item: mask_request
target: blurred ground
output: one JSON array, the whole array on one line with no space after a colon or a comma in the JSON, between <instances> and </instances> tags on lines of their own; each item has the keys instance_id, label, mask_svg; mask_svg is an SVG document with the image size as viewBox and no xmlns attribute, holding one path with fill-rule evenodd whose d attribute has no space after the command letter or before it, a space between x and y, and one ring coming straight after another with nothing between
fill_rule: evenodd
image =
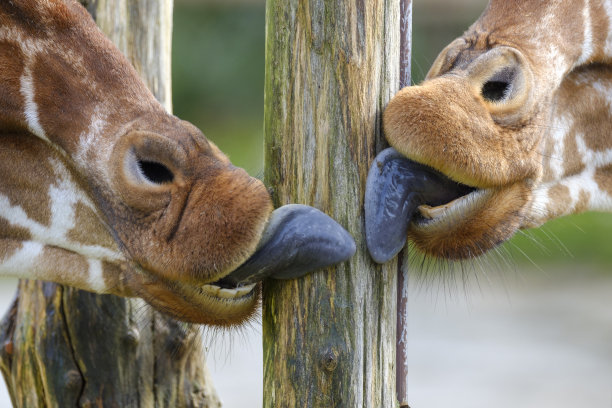
<instances>
[{"instance_id":1,"label":"blurred ground","mask_svg":"<svg viewBox=\"0 0 612 408\"><path fill-rule=\"evenodd\" d=\"M411 291L409 329L409 399L412 408L474 408L485 407L508 408L529 408L612 407L612 309L610 305L612 281L609 275L567 269L550 271L546 274L529 271L522 276L507 272L493 277L491 281L472 286L465 297L460 289L451 296L443 290L436 292L430 288Z\"/></svg>"},{"instance_id":2,"label":"blurred ground","mask_svg":"<svg viewBox=\"0 0 612 408\"><path fill-rule=\"evenodd\" d=\"M410 283L409 354L409 395L412 408L539 408L612 407L612 309L610 305L612 290L612 276L595 271L568 269L561 270L512 272L491 272L479 277L479 285L473 279L464 290L462 284L449 287L440 281L423 286L413 278ZM205 336L209 349L209 364L216 387L226 407L261 407L262 383L261 331L258 325L234 335ZM4 283L0 292L0 310L5 310L13 295ZM0 407L10 407L2 382Z\"/></svg>"},{"instance_id":3,"label":"blurred ground","mask_svg":"<svg viewBox=\"0 0 612 408\"><path fill-rule=\"evenodd\" d=\"M612 241L612 215L585 214L555 221L538 230L519 235L504 247L505 256L518 271L490 272L479 275L480 286L474 281L466 286L439 281L422 285L411 279L409 342L410 358L409 393L412 408L551 407L612 408ZM178 0L176 4L173 55L174 114L194 123L238 165L259 176L263 167L264 4L263 0ZM228 408L261 406L262 361L260 326L231 336L222 335L209 342L209 366L219 393ZM486 0L414 0L413 82L420 82L439 51L454 38L462 33L484 8ZM12 298L15 281L0 281L0 312L6 309ZM0 407L9 407L3 382L0 391Z\"/></svg>"}]
</instances>

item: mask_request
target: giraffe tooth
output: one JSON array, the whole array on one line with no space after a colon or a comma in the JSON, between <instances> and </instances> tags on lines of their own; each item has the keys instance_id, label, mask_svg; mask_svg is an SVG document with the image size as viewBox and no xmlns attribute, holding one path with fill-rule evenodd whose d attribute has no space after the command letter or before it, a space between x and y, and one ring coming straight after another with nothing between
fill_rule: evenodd
<instances>
[{"instance_id":1,"label":"giraffe tooth","mask_svg":"<svg viewBox=\"0 0 612 408\"><path fill-rule=\"evenodd\" d=\"M203 292L209 295L213 296L218 297L218 294L221 289L219 286L206 284L207 285L203 285L202 288Z\"/></svg>"},{"instance_id":2,"label":"giraffe tooth","mask_svg":"<svg viewBox=\"0 0 612 408\"><path fill-rule=\"evenodd\" d=\"M236 289L238 294L238 296L243 296L249 293L255 288L256 284L257 283L252 283L252 284L245 286L239 287Z\"/></svg>"},{"instance_id":3,"label":"giraffe tooth","mask_svg":"<svg viewBox=\"0 0 612 408\"><path fill-rule=\"evenodd\" d=\"M238 293L236 289L232 289L223 288L218 291L218 297L227 299L231 299L237 297Z\"/></svg>"},{"instance_id":4,"label":"giraffe tooth","mask_svg":"<svg viewBox=\"0 0 612 408\"><path fill-rule=\"evenodd\" d=\"M454 201L444 205L433 207L426 205L422 205L418 207L420 214L427 219L432 219L436 218L440 216L452 205L453 205Z\"/></svg>"},{"instance_id":5,"label":"giraffe tooth","mask_svg":"<svg viewBox=\"0 0 612 408\"><path fill-rule=\"evenodd\" d=\"M434 219L437 211L433 208L427 205L422 205L417 208L422 216L427 219Z\"/></svg>"},{"instance_id":6,"label":"giraffe tooth","mask_svg":"<svg viewBox=\"0 0 612 408\"><path fill-rule=\"evenodd\" d=\"M212 284L206 284L202 286L202 291L208 295L220 298L229 299L238 298L248 294L256 287L256 283L255 283L239 287L232 289L226 288L222 288L216 285Z\"/></svg>"}]
</instances>

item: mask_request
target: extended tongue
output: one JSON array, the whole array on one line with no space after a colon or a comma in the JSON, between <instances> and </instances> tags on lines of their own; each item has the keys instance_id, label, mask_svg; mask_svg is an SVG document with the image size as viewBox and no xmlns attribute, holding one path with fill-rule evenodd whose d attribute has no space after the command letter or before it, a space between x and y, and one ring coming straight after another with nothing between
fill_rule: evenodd
<instances>
[{"instance_id":1,"label":"extended tongue","mask_svg":"<svg viewBox=\"0 0 612 408\"><path fill-rule=\"evenodd\" d=\"M391 259L404 247L407 237L408 226L418 206L425 204L435 206L447 203L467 193L471 188L455 182L438 172L421 164L411 161L392 148L387 148L378 154L371 166L366 183L365 202L365 229L367 246L371 256L378 263L384 263Z\"/></svg>"},{"instance_id":2,"label":"extended tongue","mask_svg":"<svg viewBox=\"0 0 612 408\"><path fill-rule=\"evenodd\" d=\"M265 278L287 279L299 277L315 270L336 264L348 260L356 251L355 242L348 232L335 221L325 214L315 208L304 205L290 204L276 209L272 214L255 253L237 269L222 280L234 284L247 284L263 280Z\"/></svg>"}]
</instances>

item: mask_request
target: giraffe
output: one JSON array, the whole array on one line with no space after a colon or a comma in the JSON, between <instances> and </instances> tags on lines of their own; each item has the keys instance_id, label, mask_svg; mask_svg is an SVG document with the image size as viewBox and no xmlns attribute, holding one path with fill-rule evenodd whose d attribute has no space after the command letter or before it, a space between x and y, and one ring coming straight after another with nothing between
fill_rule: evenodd
<instances>
[{"instance_id":1,"label":"giraffe","mask_svg":"<svg viewBox=\"0 0 612 408\"><path fill-rule=\"evenodd\" d=\"M293 204L274 210L265 186L236 166L193 125L167 113L148 90L129 63L96 26L87 12L76 0L15 0L0 3L0 270L0 275L48 280L99 293L141 297L158 310L186 322L231 326L248 320L258 306L261 279L268 277L287 279L348 259L355 251L354 241L343 228L317 209Z\"/></svg>"},{"instance_id":2,"label":"giraffe","mask_svg":"<svg viewBox=\"0 0 612 408\"><path fill-rule=\"evenodd\" d=\"M535 227L560 216L588 211L612 211L612 117L610 112L612 89L612 72L609 64L612 57L612 2L605 0L562 1L490 0L483 14L462 36L449 44L435 60L423 83L400 90L385 109L383 123L386 138L392 147L379 154L369 173L366 192L366 238L369 250L375 261L384 263L395 255L409 238L420 251L435 258L466 259L480 256L508 239L520 229Z\"/></svg>"}]
</instances>

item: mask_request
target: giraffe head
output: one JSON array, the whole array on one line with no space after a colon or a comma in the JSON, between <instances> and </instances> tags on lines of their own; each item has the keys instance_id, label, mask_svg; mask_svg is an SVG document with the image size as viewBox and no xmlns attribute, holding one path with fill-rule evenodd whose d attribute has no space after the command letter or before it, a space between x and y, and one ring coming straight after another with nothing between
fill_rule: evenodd
<instances>
[{"instance_id":1,"label":"giraffe head","mask_svg":"<svg viewBox=\"0 0 612 408\"><path fill-rule=\"evenodd\" d=\"M440 53L422 84L402 89L387 105L383 122L386 138L393 148L379 155L370 172L366 197L366 226L368 245L375 260L383 263L400 250L407 237L424 253L441 258L460 259L478 256L507 240L519 229L535 226L555 217L600 206L610 198L600 184L586 183L572 191L570 187L605 171L606 160L586 164L576 137L585 131L591 140L601 140L600 147L606 147L608 114L596 107L597 102L608 104L605 94L597 96L593 78L605 81L608 75L600 69L585 70L586 65L608 60L606 44L609 22L603 2L586 2L579 7L571 2L545 2L492 0L483 14L462 37L454 41Z\"/></svg>"},{"instance_id":2,"label":"giraffe head","mask_svg":"<svg viewBox=\"0 0 612 408\"><path fill-rule=\"evenodd\" d=\"M258 303L259 281L266 277L291 278L348 258L356 250L352 238L337 224L318 210L304 206L286 206L274 211L265 185L231 164L227 157L194 126L167 113L144 85L131 65L99 30L85 10L76 1L50 0L1 2L0 7L0 130L0 171L0 273L55 281L98 292L141 297L158 309L185 321L223 325L237 324L251 317Z\"/></svg>"}]
</instances>

